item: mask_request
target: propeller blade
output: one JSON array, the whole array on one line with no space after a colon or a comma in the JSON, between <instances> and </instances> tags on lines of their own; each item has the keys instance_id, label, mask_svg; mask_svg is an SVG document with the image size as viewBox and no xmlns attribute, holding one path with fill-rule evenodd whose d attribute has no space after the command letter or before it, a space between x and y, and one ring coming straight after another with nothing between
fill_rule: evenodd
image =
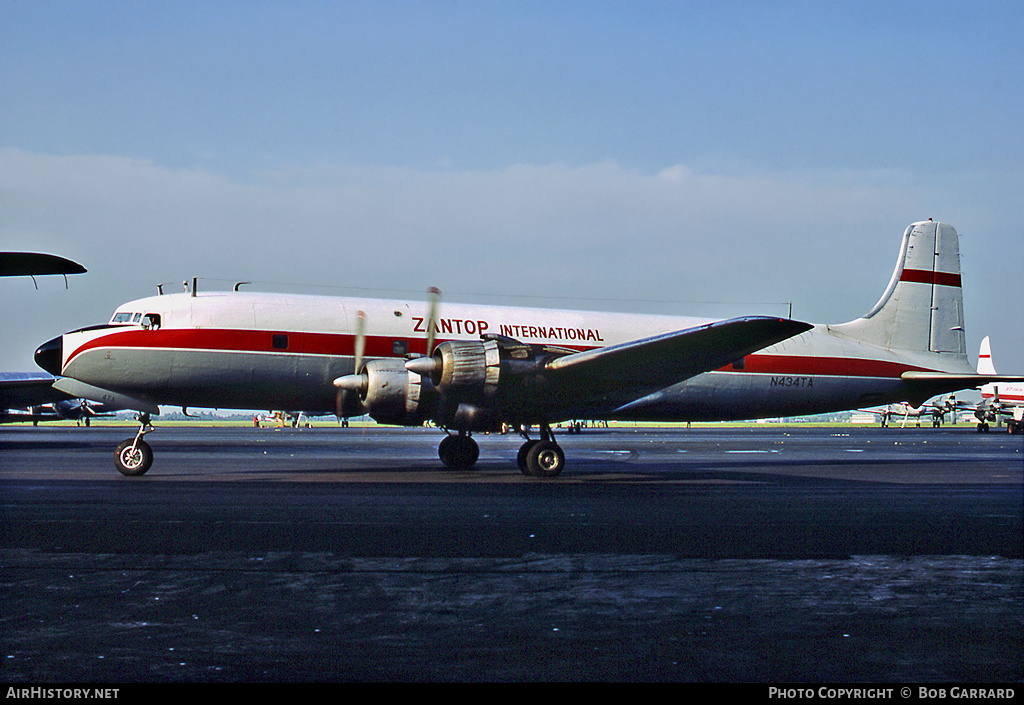
<instances>
[{"instance_id":1,"label":"propeller blade","mask_svg":"<svg viewBox=\"0 0 1024 705\"><path fill-rule=\"evenodd\" d=\"M356 312L354 351L354 365L353 374L345 375L334 380L333 384L337 388L335 403L335 413L338 418L357 415L361 408L359 401L359 394L363 391L365 384L365 377L359 374L363 363L365 348L366 315L364 311L360 310Z\"/></svg>"},{"instance_id":2,"label":"propeller blade","mask_svg":"<svg viewBox=\"0 0 1024 705\"><path fill-rule=\"evenodd\" d=\"M333 383L336 388L335 408L335 415L340 419L364 414L365 410L361 401L361 397L364 393L368 382L366 375L358 374L349 374L335 379Z\"/></svg>"},{"instance_id":3,"label":"propeller blade","mask_svg":"<svg viewBox=\"0 0 1024 705\"><path fill-rule=\"evenodd\" d=\"M356 335L354 349L354 373L358 374L361 368L365 351L366 313L360 309L356 315Z\"/></svg>"},{"instance_id":4,"label":"propeller blade","mask_svg":"<svg viewBox=\"0 0 1024 705\"><path fill-rule=\"evenodd\" d=\"M427 331L428 332L426 355L429 356L433 353L436 336L437 326L437 315L439 306L440 290L435 287L429 287L428 292Z\"/></svg>"}]
</instances>

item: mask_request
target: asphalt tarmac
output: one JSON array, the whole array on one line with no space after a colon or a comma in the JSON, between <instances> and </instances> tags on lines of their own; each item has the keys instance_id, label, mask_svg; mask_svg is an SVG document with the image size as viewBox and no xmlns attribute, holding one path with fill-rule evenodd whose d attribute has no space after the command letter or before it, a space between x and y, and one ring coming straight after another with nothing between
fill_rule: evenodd
<instances>
[{"instance_id":1,"label":"asphalt tarmac","mask_svg":"<svg viewBox=\"0 0 1024 705\"><path fill-rule=\"evenodd\" d=\"M762 683L1022 683L1024 669L1024 437L962 425L942 428L800 428L766 425L685 430L595 429L559 437L569 461L563 475L551 481L524 477L515 466L516 436L480 436L481 461L473 472L444 471L436 457L437 431L363 428L266 429L161 427L149 440L156 460L144 478L123 478L112 466L115 444L133 434L132 428L0 427L0 681L7 683L700 681Z\"/></svg>"}]
</instances>

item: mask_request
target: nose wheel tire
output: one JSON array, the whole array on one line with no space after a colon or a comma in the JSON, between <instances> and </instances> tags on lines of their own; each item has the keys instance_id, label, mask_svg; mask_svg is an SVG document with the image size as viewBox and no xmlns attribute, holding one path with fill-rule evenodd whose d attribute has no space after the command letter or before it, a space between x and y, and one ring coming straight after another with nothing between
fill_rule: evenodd
<instances>
[{"instance_id":1,"label":"nose wheel tire","mask_svg":"<svg viewBox=\"0 0 1024 705\"><path fill-rule=\"evenodd\" d=\"M141 476L149 470L153 461L153 453L151 447L141 439L128 439L119 444L115 453L115 463L119 472L126 476Z\"/></svg>"}]
</instances>

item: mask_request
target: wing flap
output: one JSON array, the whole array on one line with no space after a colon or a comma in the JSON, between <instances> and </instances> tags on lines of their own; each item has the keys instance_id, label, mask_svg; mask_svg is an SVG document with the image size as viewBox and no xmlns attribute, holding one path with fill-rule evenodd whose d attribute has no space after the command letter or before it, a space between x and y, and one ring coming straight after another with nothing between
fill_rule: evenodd
<instances>
[{"instance_id":1,"label":"wing flap","mask_svg":"<svg viewBox=\"0 0 1024 705\"><path fill-rule=\"evenodd\" d=\"M606 395L613 392L645 393L675 384L697 375L718 369L747 355L811 329L812 324L771 317L745 317L727 320L620 344L559 357L549 362L545 367L549 381L558 387L561 396L569 395L577 399Z\"/></svg>"}]
</instances>

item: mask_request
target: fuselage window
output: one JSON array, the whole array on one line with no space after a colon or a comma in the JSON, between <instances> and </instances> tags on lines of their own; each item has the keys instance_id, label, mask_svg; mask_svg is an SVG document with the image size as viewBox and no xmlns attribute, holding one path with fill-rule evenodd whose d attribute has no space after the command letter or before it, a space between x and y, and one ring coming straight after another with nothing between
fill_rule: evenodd
<instances>
[{"instance_id":1,"label":"fuselage window","mask_svg":"<svg viewBox=\"0 0 1024 705\"><path fill-rule=\"evenodd\" d=\"M733 362L732 366L734 370L745 370L745 358L741 358Z\"/></svg>"},{"instance_id":2,"label":"fuselage window","mask_svg":"<svg viewBox=\"0 0 1024 705\"><path fill-rule=\"evenodd\" d=\"M284 334L274 334L272 337L272 347L276 350L287 350L289 345L288 335Z\"/></svg>"},{"instance_id":3,"label":"fuselage window","mask_svg":"<svg viewBox=\"0 0 1024 705\"><path fill-rule=\"evenodd\" d=\"M408 352L408 342L405 340L394 339L393 342L393 354L399 356L405 356Z\"/></svg>"},{"instance_id":4,"label":"fuselage window","mask_svg":"<svg viewBox=\"0 0 1024 705\"><path fill-rule=\"evenodd\" d=\"M151 313L143 316L141 320L141 324L143 328L151 330L156 330L160 328L161 322L161 314Z\"/></svg>"}]
</instances>

